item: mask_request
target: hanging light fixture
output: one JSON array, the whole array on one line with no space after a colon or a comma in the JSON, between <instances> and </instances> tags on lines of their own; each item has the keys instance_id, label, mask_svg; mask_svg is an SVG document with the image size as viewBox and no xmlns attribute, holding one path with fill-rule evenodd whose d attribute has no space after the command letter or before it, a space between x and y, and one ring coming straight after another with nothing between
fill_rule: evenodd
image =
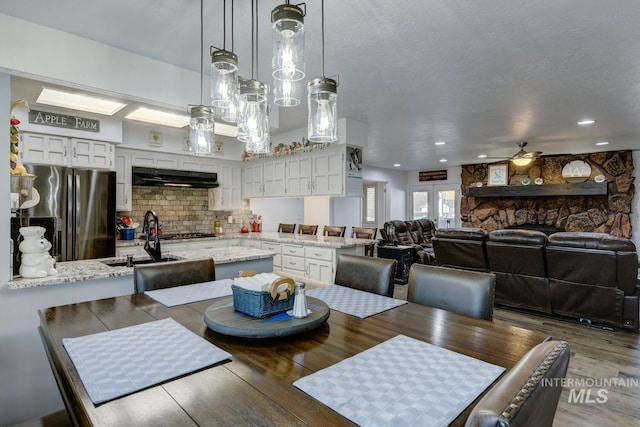
<instances>
[{"instance_id":1,"label":"hanging light fixture","mask_svg":"<svg viewBox=\"0 0 640 427\"><path fill-rule=\"evenodd\" d=\"M321 3L322 33L322 77L315 78L308 83L308 138L311 142L322 143L329 143L337 141L337 84L336 80L325 77L324 60L324 0Z\"/></svg>"},{"instance_id":2,"label":"hanging light fixture","mask_svg":"<svg viewBox=\"0 0 640 427\"><path fill-rule=\"evenodd\" d=\"M304 18L305 14L299 6L304 5L306 11L306 4L292 5L287 0L286 4L280 5L273 9L271 16L272 28L272 74L274 78L274 103L279 106L288 107L296 106L300 104L299 84L297 83L305 77L304 48L305 37Z\"/></svg>"},{"instance_id":3,"label":"hanging light fixture","mask_svg":"<svg viewBox=\"0 0 640 427\"><path fill-rule=\"evenodd\" d=\"M249 80L239 79L238 122L238 140L245 143L245 149L246 153L263 154L270 152L269 115L268 96L269 88L267 84L254 79L254 67L258 75L257 56L257 46L258 34L255 16L257 12L258 0L252 0L252 78Z\"/></svg>"},{"instance_id":4,"label":"hanging light fixture","mask_svg":"<svg viewBox=\"0 0 640 427\"><path fill-rule=\"evenodd\" d=\"M191 117L189 126L190 130L190 153L202 156L214 156L214 119L212 107L202 105L203 79L203 0L200 0L200 11L200 105L196 106L190 105L186 108Z\"/></svg>"},{"instance_id":5,"label":"hanging light fixture","mask_svg":"<svg viewBox=\"0 0 640 427\"><path fill-rule=\"evenodd\" d=\"M211 64L211 101L213 106L223 111L222 116L224 120L225 116L225 111L230 111L236 108L234 103L237 103L238 89L237 71L238 69L238 59L236 54L231 51L226 51L226 0L223 1L223 48L219 49L214 46L210 46ZM231 9L232 19L232 27L233 25L233 0ZM233 35L232 37L232 51L233 49Z\"/></svg>"}]
</instances>

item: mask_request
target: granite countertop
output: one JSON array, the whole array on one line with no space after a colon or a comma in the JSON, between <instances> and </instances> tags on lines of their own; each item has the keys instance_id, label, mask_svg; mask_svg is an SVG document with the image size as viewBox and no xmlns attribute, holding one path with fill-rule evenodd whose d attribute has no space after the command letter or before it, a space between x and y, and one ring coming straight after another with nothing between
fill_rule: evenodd
<instances>
[{"instance_id":1,"label":"granite countertop","mask_svg":"<svg viewBox=\"0 0 640 427\"><path fill-rule=\"evenodd\" d=\"M242 239L268 241L282 243L312 245L337 249L358 246L366 246L377 242L377 240L371 239L344 238L338 237L306 235L289 233L267 232L250 232L248 233L229 233L222 236L214 237L191 239L169 240L161 240L162 244L167 244L194 241L219 240ZM141 246L145 243L144 239L136 239L134 240L117 240L116 247Z\"/></svg>"},{"instance_id":2,"label":"granite countertop","mask_svg":"<svg viewBox=\"0 0 640 427\"><path fill-rule=\"evenodd\" d=\"M12 289L20 289L74 282L133 275L133 267L112 267L105 264L105 262L112 262L127 261L124 257L102 259L62 262L56 263L57 275L49 276L42 278L16 278L5 283L5 288ZM171 256L182 259L203 259L212 257L216 264L223 264L272 257L276 254L271 251L234 246L227 248L211 249L191 251L184 251L172 252ZM134 257L134 260L150 258L146 256Z\"/></svg>"}]
</instances>

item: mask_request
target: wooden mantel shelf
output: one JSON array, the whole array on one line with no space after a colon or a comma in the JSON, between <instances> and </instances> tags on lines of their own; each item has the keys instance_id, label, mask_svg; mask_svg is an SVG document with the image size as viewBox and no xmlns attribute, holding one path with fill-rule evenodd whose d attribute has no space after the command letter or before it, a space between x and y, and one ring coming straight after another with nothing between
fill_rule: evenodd
<instances>
[{"instance_id":1,"label":"wooden mantel shelf","mask_svg":"<svg viewBox=\"0 0 640 427\"><path fill-rule=\"evenodd\" d=\"M474 187L469 187L466 194L467 197L545 197L572 196L607 195L607 182L600 183L596 182L585 182L583 183L554 184L544 185L520 185L498 186Z\"/></svg>"}]
</instances>

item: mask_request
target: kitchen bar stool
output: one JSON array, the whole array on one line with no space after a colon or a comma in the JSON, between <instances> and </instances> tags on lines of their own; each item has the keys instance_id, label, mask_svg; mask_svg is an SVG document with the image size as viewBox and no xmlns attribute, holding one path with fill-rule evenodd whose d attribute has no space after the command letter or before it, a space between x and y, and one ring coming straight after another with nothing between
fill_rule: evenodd
<instances>
[{"instance_id":1,"label":"kitchen bar stool","mask_svg":"<svg viewBox=\"0 0 640 427\"><path fill-rule=\"evenodd\" d=\"M318 225L306 225L300 224L298 228L299 228L299 234L303 234L316 235L317 233Z\"/></svg>"},{"instance_id":2,"label":"kitchen bar stool","mask_svg":"<svg viewBox=\"0 0 640 427\"><path fill-rule=\"evenodd\" d=\"M368 239L375 239L377 232L377 228L360 227L352 227L352 231L351 238ZM374 256L375 244L365 245L365 255L372 257Z\"/></svg>"},{"instance_id":3,"label":"kitchen bar stool","mask_svg":"<svg viewBox=\"0 0 640 427\"><path fill-rule=\"evenodd\" d=\"M288 224L280 223L278 228L278 232L283 233L295 233L295 230L296 224Z\"/></svg>"},{"instance_id":4,"label":"kitchen bar stool","mask_svg":"<svg viewBox=\"0 0 640 427\"><path fill-rule=\"evenodd\" d=\"M346 226L324 226L323 232L323 236L344 237L346 229Z\"/></svg>"}]
</instances>

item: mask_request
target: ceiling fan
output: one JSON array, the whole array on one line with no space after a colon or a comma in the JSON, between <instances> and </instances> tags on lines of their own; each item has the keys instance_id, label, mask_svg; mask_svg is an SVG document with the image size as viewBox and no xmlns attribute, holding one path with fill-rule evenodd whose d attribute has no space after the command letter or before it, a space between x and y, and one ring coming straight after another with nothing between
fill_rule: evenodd
<instances>
[{"instance_id":1,"label":"ceiling fan","mask_svg":"<svg viewBox=\"0 0 640 427\"><path fill-rule=\"evenodd\" d=\"M538 158L542 153L541 151L531 151L529 152L524 149L528 143L524 141L517 144L520 150L512 156L507 159L510 160L517 166L525 166ZM505 159L502 157L486 157L489 159Z\"/></svg>"}]
</instances>

